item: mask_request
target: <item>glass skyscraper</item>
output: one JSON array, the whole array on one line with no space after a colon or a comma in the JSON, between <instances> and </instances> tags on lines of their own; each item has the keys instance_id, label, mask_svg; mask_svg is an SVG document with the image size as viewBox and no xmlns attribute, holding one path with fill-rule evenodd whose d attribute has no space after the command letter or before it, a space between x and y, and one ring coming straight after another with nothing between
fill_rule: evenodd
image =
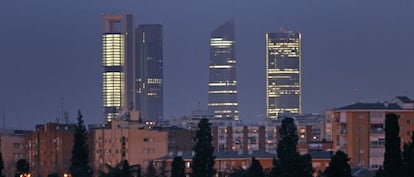
<instances>
[{"instance_id":1,"label":"glass skyscraper","mask_svg":"<svg viewBox=\"0 0 414 177\"><path fill-rule=\"evenodd\" d=\"M301 33L290 32L270 33L266 33L266 105L267 117L272 120L277 119L280 114L301 114L301 40Z\"/></svg>"},{"instance_id":2,"label":"glass skyscraper","mask_svg":"<svg viewBox=\"0 0 414 177\"><path fill-rule=\"evenodd\" d=\"M236 64L234 30L234 22L231 20L221 25L212 32L210 38L210 53L209 70L208 109L213 113L215 118L220 119L239 120L238 108L237 93Z\"/></svg>"},{"instance_id":3,"label":"glass skyscraper","mask_svg":"<svg viewBox=\"0 0 414 177\"><path fill-rule=\"evenodd\" d=\"M124 113L131 109L135 110L135 106L134 79L135 81L134 74L135 70L134 65L134 57L133 16L129 14L122 14L118 15L108 15L104 16L104 31L102 35L102 61L103 67L102 80L103 78L102 87L102 94L104 113L104 117L107 122L118 118Z\"/></svg>"},{"instance_id":4,"label":"glass skyscraper","mask_svg":"<svg viewBox=\"0 0 414 177\"><path fill-rule=\"evenodd\" d=\"M163 42L162 25L158 24L148 24L144 25L139 25L136 31L136 55L137 59L136 68L138 68L139 72L137 72L137 94L136 101L138 104L138 108L140 116L143 121L160 122L163 117Z\"/></svg>"}]
</instances>

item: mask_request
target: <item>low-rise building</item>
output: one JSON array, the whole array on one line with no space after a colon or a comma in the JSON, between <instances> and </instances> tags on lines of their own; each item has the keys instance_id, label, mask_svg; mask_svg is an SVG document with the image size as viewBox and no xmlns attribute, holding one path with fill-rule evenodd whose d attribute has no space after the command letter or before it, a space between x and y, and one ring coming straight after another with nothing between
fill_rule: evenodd
<instances>
[{"instance_id":1,"label":"low-rise building","mask_svg":"<svg viewBox=\"0 0 414 177\"><path fill-rule=\"evenodd\" d=\"M348 154L351 159L351 166L355 168L359 167L364 168L378 168L383 165L385 148L384 146L385 142L385 116L389 113L395 113L400 117L399 120L400 134L402 145L410 140L411 133L414 129L414 102L407 97L403 96L401 97L397 97L389 102L375 103L356 103L339 108L327 111L326 113L327 119L326 124L328 138L333 140L333 144L334 150L341 150Z\"/></svg>"},{"instance_id":2,"label":"low-rise building","mask_svg":"<svg viewBox=\"0 0 414 177\"><path fill-rule=\"evenodd\" d=\"M150 128L137 121L129 121L113 120L106 124L98 126L89 126L91 149L91 163L95 173L101 170L107 165L115 166L122 160L128 160L129 164L134 165L139 164L144 170L151 160L164 156L168 153L168 134L169 133Z\"/></svg>"},{"instance_id":3,"label":"low-rise building","mask_svg":"<svg viewBox=\"0 0 414 177\"><path fill-rule=\"evenodd\" d=\"M21 130L15 130L1 129L0 132L0 152L1 152L4 164L4 169L3 174L6 176L13 176L15 175L15 171L16 163L19 159L27 159L27 156L25 146L25 136L30 133L31 133L31 131Z\"/></svg>"},{"instance_id":4,"label":"low-rise building","mask_svg":"<svg viewBox=\"0 0 414 177\"><path fill-rule=\"evenodd\" d=\"M26 145L28 161L30 165L31 171L34 176L43 177L47 176L50 174L56 174L61 175L69 170L70 162L72 156L72 152L74 139L74 135L76 128L75 124L48 123L43 125L36 125L35 131L26 136Z\"/></svg>"}]
</instances>

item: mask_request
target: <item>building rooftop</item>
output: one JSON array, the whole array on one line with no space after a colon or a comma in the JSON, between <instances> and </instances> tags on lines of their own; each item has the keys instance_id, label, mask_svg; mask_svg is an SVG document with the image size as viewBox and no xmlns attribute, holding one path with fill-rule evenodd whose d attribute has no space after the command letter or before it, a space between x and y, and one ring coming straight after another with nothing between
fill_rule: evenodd
<instances>
[{"instance_id":1,"label":"building rooftop","mask_svg":"<svg viewBox=\"0 0 414 177\"><path fill-rule=\"evenodd\" d=\"M388 110L398 110L402 109L398 104L394 103L353 103L355 104L348 105L340 108L334 109L337 110L362 110L371 109Z\"/></svg>"},{"instance_id":2,"label":"building rooftop","mask_svg":"<svg viewBox=\"0 0 414 177\"><path fill-rule=\"evenodd\" d=\"M313 151L309 153L311 155L312 159L330 159L333 153L334 152L328 151Z\"/></svg>"},{"instance_id":3,"label":"building rooftop","mask_svg":"<svg viewBox=\"0 0 414 177\"><path fill-rule=\"evenodd\" d=\"M254 157L259 159L268 158L272 158L276 157L276 154L271 153L262 151L250 151L252 152L245 151L241 152L235 151L222 151L214 153L214 156L216 156L216 159L221 159L238 158L247 159L245 158L250 158ZM161 157L155 160L170 160L174 158L176 156L180 156L184 159L192 159L193 157L193 153L189 151L188 151L180 153L180 152L171 153L165 156Z\"/></svg>"},{"instance_id":4,"label":"building rooftop","mask_svg":"<svg viewBox=\"0 0 414 177\"><path fill-rule=\"evenodd\" d=\"M406 103L414 103L413 100L410 99L406 96L397 96L396 99L399 99L401 102Z\"/></svg>"}]
</instances>

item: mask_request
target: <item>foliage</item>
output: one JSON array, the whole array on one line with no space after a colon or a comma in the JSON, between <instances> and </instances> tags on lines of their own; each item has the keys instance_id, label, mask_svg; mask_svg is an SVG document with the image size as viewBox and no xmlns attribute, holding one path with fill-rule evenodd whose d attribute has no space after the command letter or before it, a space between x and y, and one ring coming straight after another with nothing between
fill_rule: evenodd
<instances>
[{"instance_id":1,"label":"foliage","mask_svg":"<svg viewBox=\"0 0 414 177\"><path fill-rule=\"evenodd\" d=\"M185 174L185 163L181 156L178 156L174 157L172 164L171 175L171 177L183 177L187 176Z\"/></svg>"},{"instance_id":2,"label":"foliage","mask_svg":"<svg viewBox=\"0 0 414 177\"><path fill-rule=\"evenodd\" d=\"M376 172L375 177L385 177L384 171L381 165L380 167Z\"/></svg>"},{"instance_id":3,"label":"foliage","mask_svg":"<svg viewBox=\"0 0 414 177\"><path fill-rule=\"evenodd\" d=\"M167 177L167 172L168 174L167 168L167 164L165 160L164 159L161 163L161 166L159 170L159 177Z\"/></svg>"},{"instance_id":4,"label":"foliage","mask_svg":"<svg viewBox=\"0 0 414 177\"><path fill-rule=\"evenodd\" d=\"M19 176L24 173L29 173L30 171L30 166L28 161L24 159L19 159L16 163L16 176Z\"/></svg>"},{"instance_id":5,"label":"foliage","mask_svg":"<svg viewBox=\"0 0 414 177\"><path fill-rule=\"evenodd\" d=\"M4 162L1 151L0 154L0 177L4 177L5 176L4 173L4 169L5 165L4 167Z\"/></svg>"},{"instance_id":6,"label":"foliage","mask_svg":"<svg viewBox=\"0 0 414 177\"><path fill-rule=\"evenodd\" d=\"M279 132L279 139L277 147L277 152L279 164L280 167L278 171L279 174L278 177L311 177L313 174L313 170L311 160L311 158L309 154L304 155L300 155L297 149L298 140L297 129L293 119L289 117L282 119L282 124L281 128Z\"/></svg>"},{"instance_id":7,"label":"foliage","mask_svg":"<svg viewBox=\"0 0 414 177\"><path fill-rule=\"evenodd\" d=\"M91 177L92 175L92 168L90 167L89 158L89 149L88 145L87 140L88 133L84 124L84 121L82 117L83 117L80 111L78 111L78 113L76 129L74 136L74 141L73 145L71 162L70 167L70 172L72 176L73 177Z\"/></svg>"},{"instance_id":8,"label":"foliage","mask_svg":"<svg viewBox=\"0 0 414 177\"><path fill-rule=\"evenodd\" d=\"M247 175L247 171L244 169L240 167L235 168L233 169L231 174L229 174L229 177L246 177Z\"/></svg>"},{"instance_id":9,"label":"foliage","mask_svg":"<svg viewBox=\"0 0 414 177\"><path fill-rule=\"evenodd\" d=\"M385 150L383 166L384 164L384 173L386 177L398 177L402 175L403 163L401 155L401 151L400 147L401 143L401 140L399 136L399 131L400 133L398 122L399 116L393 113L388 113L387 115L386 113L385 124Z\"/></svg>"},{"instance_id":10,"label":"foliage","mask_svg":"<svg viewBox=\"0 0 414 177\"><path fill-rule=\"evenodd\" d=\"M328 167L326 169L325 174L326 172L326 177L352 177L351 172L351 168L349 163L348 163L350 159L347 154L342 151L338 150L331 158L331 160Z\"/></svg>"},{"instance_id":11,"label":"foliage","mask_svg":"<svg viewBox=\"0 0 414 177\"><path fill-rule=\"evenodd\" d=\"M145 177L157 177L157 172L155 167L153 161L149 161L149 163L146 169L146 172Z\"/></svg>"},{"instance_id":12,"label":"foliage","mask_svg":"<svg viewBox=\"0 0 414 177\"><path fill-rule=\"evenodd\" d=\"M266 173L266 177L275 177L279 175L280 173L280 168L279 170L280 166L279 161L275 158L273 158L272 163L272 168Z\"/></svg>"},{"instance_id":13,"label":"foliage","mask_svg":"<svg viewBox=\"0 0 414 177\"><path fill-rule=\"evenodd\" d=\"M264 177L264 173L263 168L259 161L254 158L256 157L252 157L251 161L251 165L247 171L247 177Z\"/></svg>"},{"instance_id":14,"label":"foliage","mask_svg":"<svg viewBox=\"0 0 414 177\"><path fill-rule=\"evenodd\" d=\"M130 166L128 161L126 160L119 162L115 167L113 167L108 164L106 164L105 169L105 171L100 170L99 172L99 176L102 177L134 177L134 176L138 177L142 176L140 174L140 167L138 166Z\"/></svg>"},{"instance_id":15,"label":"foliage","mask_svg":"<svg viewBox=\"0 0 414 177\"><path fill-rule=\"evenodd\" d=\"M411 132L411 142L405 143L404 146L402 156L403 154L403 159L405 170L406 175L407 173L407 177L414 177L414 132Z\"/></svg>"},{"instance_id":16,"label":"foliage","mask_svg":"<svg viewBox=\"0 0 414 177\"><path fill-rule=\"evenodd\" d=\"M212 177L214 176L216 172L214 168L215 160L215 156L213 156L214 148L212 145L212 141L211 130L209 120L204 118L199 121L198 125L198 129L196 133L196 143L193 149L195 153L192 160L192 176L195 177Z\"/></svg>"}]
</instances>

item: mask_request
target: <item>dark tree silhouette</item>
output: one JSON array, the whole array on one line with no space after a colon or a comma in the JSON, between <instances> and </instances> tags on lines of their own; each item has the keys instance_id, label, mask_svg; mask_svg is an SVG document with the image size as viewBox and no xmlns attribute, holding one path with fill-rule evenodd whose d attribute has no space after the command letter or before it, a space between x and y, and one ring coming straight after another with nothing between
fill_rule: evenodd
<instances>
[{"instance_id":1,"label":"dark tree silhouette","mask_svg":"<svg viewBox=\"0 0 414 177\"><path fill-rule=\"evenodd\" d=\"M155 167L153 161L149 161L149 163L146 169L146 172L145 177L157 177L157 172Z\"/></svg>"},{"instance_id":2,"label":"dark tree silhouette","mask_svg":"<svg viewBox=\"0 0 414 177\"><path fill-rule=\"evenodd\" d=\"M351 168L348 162L349 162L350 159L347 154L342 151L337 151L331 158L331 160L328 167L326 169L325 174L326 172L326 177L352 177L351 172Z\"/></svg>"},{"instance_id":3,"label":"dark tree silhouette","mask_svg":"<svg viewBox=\"0 0 414 177\"><path fill-rule=\"evenodd\" d=\"M69 169L72 176L73 177L91 177L92 175L92 168L90 167L89 156L89 149L88 145L87 140L88 133L84 124L83 116L82 115L80 111L78 111L78 113L76 129L74 136L74 141L73 145L71 162L70 167Z\"/></svg>"},{"instance_id":4,"label":"dark tree silhouette","mask_svg":"<svg viewBox=\"0 0 414 177\"><path fill-rule=\"evenodd\" d=\"M171 177L183 177L187 176L185 174L185 163L181 156L178 156L174 157L173 161L171 167L172 165L171 173Z\"/></svg>"},{"instance_id":5,"label":"dark tree silhouette","mask_svg":"<svg viewBox=\"0 0 414 177\"><path fill-rule=\"evenodd\" d=\"M403 153L403 159L405 170L405 174L406 172L407 177L414 177L414 132L411 132L411 141L407 143L404 144Z\"/></svg>"},{"instance_id":6,"label":"dark tree silhouette","mask_svg":"<svg viewBox=\"0 0 414 177\"><path fill-rule=\"evenodd\" d=\"M192 160L192 176L195 177L212 177L214 176L216 172L214 168L215 160L215 156L213 156L214 148L212 145L212 141L211 130L209 120L204 118L199 121L198 125L198 129L196 133L196 143L193 149L195 153Z\"/></svg>"},{"instance_id":7,"label":"dark tree silhouette","mask_svg":"<svg viewBox=\"0 0 414 177\"><path fill-rule=\"evenodd\" d=\"M259 161L254 158L256 157L252 157L251 161L251 165L247 171L247 177L264 177L264 173L263 168Z\"/></svg>"},{"instance_id":8,"label":"dark tree silhouette","mask_svg":"<svg viewBox=\"0 0 414 177\"><path fill-rule=\"evenodd\" d=\"M4 163L2 156L2 153L0 151L0 177L4 177L5 176L4 171L4 166L5 168Z\"/></svg>"},{"instance_id":9,"label":"dark tree silhouette","mask_svg":"<svg viewBox=\"0 0 414 177\"><path fill-rule=\"evenodd\" d=\"M139 171L136 171L135 172L134 166L130 166L128 161L126 160L124 160L119 163L114 167L108 164L106 164L105 169L105 171L100 170L99 172L99 176L102 177L140 177L140 172L140 168L138 168Z\"/></svg>"},{"instance_id":10,"label":"dark tree silhouette","mask_svg":"<svg viewBox=\"0 0 414 177\"><path fill-rule=\"evenodd\" d=\"M167 170L167 164L165 160L164 159L161 163L161 165L159 169L159 177L167 177L168 175L167 176L168 171Z\"/></svg>"},{"instance_id":11,"label":"dark tree silhouette","mask_svg":"<svg viewBox=\"0 0 414 177\"><path fill-rule=\"evenodd\" d=\"M280 174L280 170L279 167L280 169L279 161L275 158L273 158L272 163L272 167L268 172L266 175L266 177L275 177L279 175Z\"/></svg>"},{"instance_id":12,"label":"dark tree silhouette","mask_svg":"<svg viewBox=\"0 0 414 177\"><path fill-rule=\"evenodd\" d=\"M385 124L385 150L383 166L384 166L384 173L386 177L401 177L402 175L403 168L403 163L401 155L401 141L399 135L400 129L399 131L399 126L398 122L399 116L393 113L388 113L387 115L386 113Z\"/></svg>"},{"instance_id":13,"label":"dark tree silhouette","mask_svg":"<svg viewBox=\"0 0 414 177\"><path fill-rule=\"evenodd\" d=\"M297 129L295 124L293 118L287 117L282 120L281 128L279 132L279 139L277 147L277 152L278 160L280 165L279 172L280 172L278 177L310 177L313 175L313 171L311 162L311 158L309 154L304 155L300 155L297 149L298 140Z\"/></svg>"},{"instance_id":14,"label":"dark tree silhouette","mask_svg":"<svg viewBox=\"0 0 414 177\"><path fill-rule=\"evenodd\" d=\"M16 163L16 172L15 176L19 177L21 174L28 173L30 172L30 168L29 163L27 160L23 159L19 159Z\"/></svg>"}]
</instances>

